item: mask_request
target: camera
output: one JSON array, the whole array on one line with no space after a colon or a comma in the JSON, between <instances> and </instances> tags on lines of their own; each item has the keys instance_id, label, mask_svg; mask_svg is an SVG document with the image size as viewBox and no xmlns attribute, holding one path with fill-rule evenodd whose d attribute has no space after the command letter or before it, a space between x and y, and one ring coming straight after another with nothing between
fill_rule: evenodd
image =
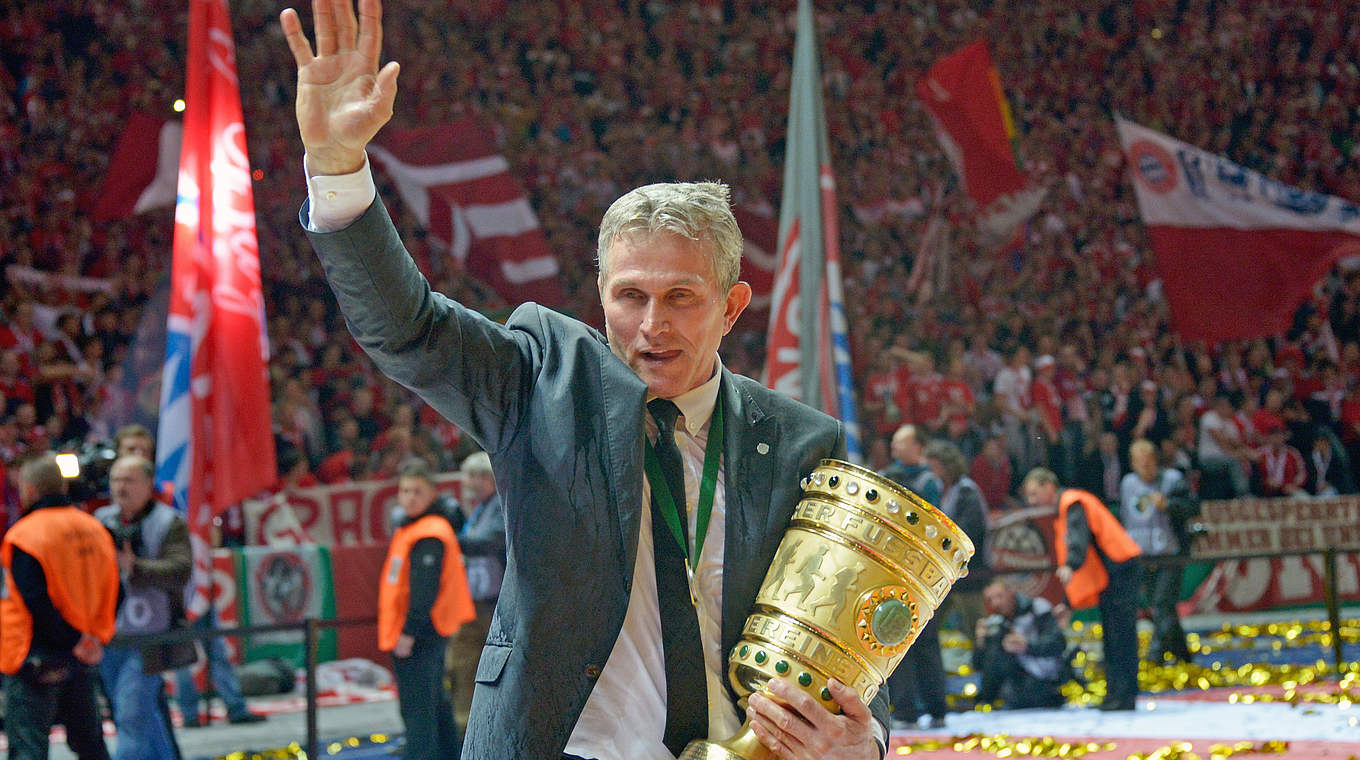
<instances>
[{"instance_id":1,"label":"camera","mask_svg":"<svg viewBox=\"0 0 1360 760\"><path fill-rule=\"evenodd\" d=\"M107 497L109 493L109 473L118 453L108 441L93 441L85 444L75 452L67 452L58 455L58 463L66 480L68 496L75 502L80 502Z\"/></svg>"},{"instance_id":2,"label":"camera","mask_svg":"<svg viewBox=\"0 0 1360 760\"><path fill-rule=\"evenodd\" d=\"M1000 636L1003 632L1005 625L1005 620L1000 614L993 614L984 618L984 623L987 637L993 637Z\"/></svg>"},{"instance_id":3,"label":"camera","mask_svg":"<svg viewBox=\"0 0 1360 760\"><path fill-rule=\"evenodd\" d=\"M120 549L126 544L130 546L136 554L138 548L137 543L140 533L140 524L123 525L121 523L115 527L108 528L112 536L115 546Z\"/></svg>"}]
</instances>

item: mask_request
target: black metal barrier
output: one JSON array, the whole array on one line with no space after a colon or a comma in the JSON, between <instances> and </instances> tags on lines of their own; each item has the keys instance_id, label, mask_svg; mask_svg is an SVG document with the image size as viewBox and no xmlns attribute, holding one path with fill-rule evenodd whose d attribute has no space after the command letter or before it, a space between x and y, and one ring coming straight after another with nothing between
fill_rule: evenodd
<instances>
[{"instance_id":1,"label":"black metal barrier","mask_svg":"<svg viewBox=\"0 0 1360 760\"><path fill-rule=\"evenodd\" d=\"M1150 556L1141 558L1140 562L1147 565L1156 566L1197 564L1203 562L1214 562L1306 556L1322 554L1324 558L1323 599L1327 615L1333 654L1333 662L1339 673L1343 663L1340 616L1340 600L1337 588L1338 574L1338 556L1343 553L1360 553L1353 550L1341 550L1335 547L1327 547L1322 549L1283 551L1239 556L1191 555Z\"/></svg>"},{"instance_id":2,"label":"black metal barrier","mask_svg":"<svg viewBox=\"0 0 1360 760\"><path fill-rule=\"evenodd\" d=\"M309 618L293 623L258 625L217 629L207 631L189 628L159 634L121 635L114 638L110 646L129 646L212 639L221 636L239 637L282 632L301 632L303 636L305 680L306 724L306 742L304 746L308 758L320 758L317 718L317 649L318 635L321 630L351 626L376 625L376 617L323 620ZM1360 553L1329 547L1325 549L1302 550L1230 556L1205 556L1187 555L1149 556L1140 558L1141 564L1154 566L1195 564L1205 562L1279 558L1320 554L1324 556L1324 605L1326 610L1335 666L1339 673L1343 664L1339 595L1337 589L1337 558L1340 553ZM1000 575L1052 572L1057 566L997 570Z\"/></svg>"}]
</instances>

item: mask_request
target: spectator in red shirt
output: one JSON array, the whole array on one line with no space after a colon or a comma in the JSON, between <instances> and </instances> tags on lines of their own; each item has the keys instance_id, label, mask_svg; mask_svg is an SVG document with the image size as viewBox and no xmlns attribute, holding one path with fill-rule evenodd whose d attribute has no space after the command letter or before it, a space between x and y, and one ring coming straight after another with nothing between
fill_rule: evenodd
<instances>
[{"instance_id":1,"label":"spectator in red shirt","mask_svg":"<svg viewBox=\"0 0 1360 760\"><path fill-rule=\"evenodd\" d=\"M34 322L34 303L24 300L15 305L8 323L0 323L0 349L14 349L23 357L31 361L38 347L43 341L43 335Z\"/></svg>"},{"instance_id":2,"label":"spectator in red shirt","mask_svg":"<svg viewBox=\"0 0 1360 760\"><path fill-rule=\"evenodd\" d=\"M1266 441L1266 446L1258 452L1256 459L1256 477L1259 494L1266 497L1295 496L1306 495L1305 485L1308 473L1301 452L1287 443L1288 429L1284 422L1272 425L1262 432Z\"/></svg>"},{"instance_id":3,"label":"spectator in red shirt","mask_svg":"<svg viewBox=\"0 0 1360 760\"><path fill-rule=\"evenodd\" d=\"M1057 371L1055 358L1051 355L1046 354L1039 357L1035 363L1035 375L1031 386L1032 402L1032 413L1035 423L1035 430L1043 435L1048 466L1056 466L1065 460L1062 445L1062 431L1063 427L1062 400L1055 380Z\"/></svg>"},{"instance_id":4,"label":"spectator in red shirt","mask_svg":"<svg viewBox=\"0 0 1360 760\"><path fill-rule=\"evenodd\" d=\"M10 349L0 352L0 395L3 395L6 406L22 402L35 403L35 396L33 387L21 373L22 363L21 356L17 350Z\"/></svg>"},{"instance_id":5,"label":"spectator in red shirt","mask_svg":"<svg viewBox=\"0 0 1360 760\"><path fill-rule=\"evenodd\" d=\"M942 398L943 378L936 370L933 355L927 352L913 353L908 363L911 372L907 387L911 402L909 421L932 432L937 432L942 428L944 421Z\"/></svg>"},{"instance_id":6,"label":"spectator in red shirt","mask_svg":"<svg viewBox=\"0 0 1360 760\"><path fill-rule=\"evenodd\" d=\"M941 414L949 424L960 422L966 425L971 423L976 405L975 397L967 378L967 365L962 356L955 356L949 363L947 374L940 385Z\"/></svg>"},{"instance_id":7,"label":"spectator in red shirt","mask_svg":"<svg viewBox=\"0 0 1360 760\"><path fill-rule=\"evenodd\" d=\"M988 437L983 446L982 451L973 458L970 467L970 476L977 484L989 506L994 510L1013 507L1018 504L1010 497L1013 484L1013 470L1011 461L1006 451L1006 440L1004 434L997 433Z\"/></svg>"},{"instance_id":8,"label":"spectator in red shirt","mask_svg":"<svg viewBox=\"0 0 1360 760\"><path fill-rule=\"evenodd\" d=\"M887 349L877 352L873 363L874 371L868 375L864 394L866 414L874 432L882 436L890 435L905 421L900 400L906 397L907 387L910 371L904 363L897 363Z\"/></svg>"}]
</instances>

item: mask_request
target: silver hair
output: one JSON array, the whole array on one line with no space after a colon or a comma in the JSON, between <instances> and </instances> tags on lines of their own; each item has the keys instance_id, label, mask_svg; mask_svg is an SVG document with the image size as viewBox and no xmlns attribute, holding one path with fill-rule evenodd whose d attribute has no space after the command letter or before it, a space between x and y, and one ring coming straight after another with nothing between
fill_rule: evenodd
<instances>
[{"instance_id":1,"label":"silver hair","mask_svg":"<svg viewBox=\"0 0 1360 760\"><path fill-rule=\"evenodd\" d=\"M133 454L134 455L125 455L117 458L110 469L125 463L144 475L147 480L154 480L155 466L150 460L142 456Z\"/></svg>"},{"instance_id":2,"label":"silver hair","mask_svg":"<svg viewBox=\"0 0 1360 760\"><path fill-rule=\"evenodd\" d=\"M730 205L730 188L721 182L694 182L690 183L659 183L636 188L616 200L606 212L602 220L598 239L597 262L602 279L608 274L608 253L615 241L622 237L641 234L645 238L665 231L702 244L711 258L719 286L725 292L739 281L743 239Z\"/></svg>"}]
</instances>

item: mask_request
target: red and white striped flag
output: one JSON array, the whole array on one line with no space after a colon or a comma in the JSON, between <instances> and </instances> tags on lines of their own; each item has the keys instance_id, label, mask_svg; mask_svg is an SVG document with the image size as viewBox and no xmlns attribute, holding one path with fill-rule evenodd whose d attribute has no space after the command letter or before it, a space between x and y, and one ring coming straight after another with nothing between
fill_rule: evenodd
<instances>
[{"instance_id":1,"label":"red and white striped flag","mask_svg":"<svg viewBox=\"0 0 1360 760\"><path fill-rule=\"evenodd\" d=\"M159 208L173 206L175 202L178 167L183 128L179 122L159 119L142 112L135 112L130 117L114 149L109 165L95 197L91 217L94 222L106 222Z\"/></svg>"},{"instance_id":2,"label":"red and white striped flag","mask_svg":"<svg viewBox=\"0 0 1360 760\"><path fill-rule=\"evenodd\" d=\"M1170 309L1173 327L1184 339L1214 341L1270 336L1287 330L1297 307L1309 297L1314 286L1340 257L1360 253L1360 205L1346 199L1292 188L1225 159L1118 117L1116 124L1132 178L1142 217L1156 254L1157 268Z\"/></svg>"},{"instance_id":3,"label":"red and white striped flag","mask_svg":"<svg viewBox=\"0 0 1360 760\"><path fill-rule=\"evenodd\" d=\"M208 547L213 515L268 487L277 478L267 369L268 348L251 182L230 21L225 0L191 0L183 145L180 156L166 350L157 451L157 482L172 484L175 506L185 512L195 547L195 572L189 600L191 614L205 613L210 582Z\"/></svg>"},{"instance_id":4,"label":"red and white striped flag","mask_svg":"<svg viewBox=\"0 0 1360 760\"><path fill-rule=\"evenodd\" d=\"M474 119L466 118L448 124L404 130L385 131L369 149L369 155L395 184L404 203L440 245L449 250L466 271L483 280L511 304L530 300L554 307L562 302L559 267L525 193L510 172L508 161L496 152L490 136Z\"/></svg>"}]
</instances>

